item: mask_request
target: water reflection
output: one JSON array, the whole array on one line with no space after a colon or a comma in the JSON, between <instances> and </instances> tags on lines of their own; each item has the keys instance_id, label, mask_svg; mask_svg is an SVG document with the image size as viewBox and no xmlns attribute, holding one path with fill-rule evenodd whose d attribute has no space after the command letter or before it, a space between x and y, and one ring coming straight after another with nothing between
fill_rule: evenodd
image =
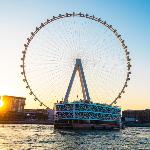
<instances>
[{"instance_id":1,"label":"water reflection","mask_svg":"<svg viewBox=\"0 0 150 150\"><path fill-rule=\"evenodd\" d=\"M74 131L68 130L54 130L53 126L45 125L0 125L0 149L13 149L18 150L23 149L27 149L50 150L87 150L112 149L116 150L125 149L125 150L132 149L139 149L150 150L150 128L126 128L125 130L117 131L104 131L98 130L94 131L78 130Z\"/></svg>"}]
</instances>

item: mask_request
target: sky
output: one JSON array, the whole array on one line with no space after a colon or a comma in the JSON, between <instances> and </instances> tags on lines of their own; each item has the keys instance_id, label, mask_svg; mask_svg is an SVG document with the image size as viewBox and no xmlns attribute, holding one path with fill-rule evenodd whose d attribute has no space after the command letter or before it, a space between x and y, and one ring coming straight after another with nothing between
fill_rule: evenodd
<instances>
[{"instance_id":1,"label":"sky","mask_svg":"<svg viewBox=\"0 0 150 150\"><path fill-rule=\"evenodd\" d=\"M32 98L28 95L20 74L21 70L19 66L21 62L20 60L22 55L23 46L28 36L35 28L39 24L49 18L56 15L61 14L68 12L82 12L92 14L105 20L116 28L125 40L131 54L132 64L132 73L131 80L125 94L123 96L118 102L118 105L122 107L122 109L150 109L150 44L150 1L148 0L77 0L73 1L65 0L15 0L12 1L8 0L0 0L0 95L11 95L28 97L26 101L26 108L41 108L38 103L33 102Z\"/></svg>"}]
</instances>

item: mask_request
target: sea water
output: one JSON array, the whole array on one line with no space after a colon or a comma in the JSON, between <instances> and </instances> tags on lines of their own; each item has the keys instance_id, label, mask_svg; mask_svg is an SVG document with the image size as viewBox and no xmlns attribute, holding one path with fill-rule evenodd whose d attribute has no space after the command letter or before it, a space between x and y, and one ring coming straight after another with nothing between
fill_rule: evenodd
<instances>
[{"instance_id":1,"label":"sea water","mask_svg":"<svg viewBox=\"0 0 150 150\"><path fill-rule=\"evenodd\" d=\"M0 150L12 150L10 149L19 150L31 150L29 149L38 150L150 150L150 127L129 127L123 130L118 131L100 130L75 130L77 131L69 130L55 130L53 126L54 125L29 125L5 124L1 124L0 127Z\"/></svg>"}]
</instances>

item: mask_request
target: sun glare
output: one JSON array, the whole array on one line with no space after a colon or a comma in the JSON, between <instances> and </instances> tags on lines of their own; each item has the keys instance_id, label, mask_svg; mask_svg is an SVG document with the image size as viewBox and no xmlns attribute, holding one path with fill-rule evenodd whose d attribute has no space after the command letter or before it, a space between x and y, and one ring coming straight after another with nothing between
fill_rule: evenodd
<instances>
[{"instance_id":1,"label":"sun glare","mask_svg":"<svg viewBox=\"0 0 150 150\"><path fill-rule=\"evenodd\" d=\"M4 106L3 105L3 101L1 99L0 101L0 107Z\"/></svg>"}]
</instances>

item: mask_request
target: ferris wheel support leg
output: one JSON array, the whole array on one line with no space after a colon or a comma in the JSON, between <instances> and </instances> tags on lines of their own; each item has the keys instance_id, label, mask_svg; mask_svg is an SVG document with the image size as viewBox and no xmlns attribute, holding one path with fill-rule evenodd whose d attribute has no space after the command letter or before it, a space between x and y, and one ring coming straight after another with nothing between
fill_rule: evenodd
<instances>
[{"instance_id":1,"label":"ferris wheel support leg","mask_svg":"<svg viewBox=\"0 0 150 150\"><path fill-rule=\"evenodd\" d=\"M80 79L82 90L84 100L90 101L90 98L86 82L83 69L81 61L81 59L76 59L76 63L71 77L67 91L64 99L64 102L68 102L68 98L72 87L76 72L77 72L78 70Z\"/></svg>"},{"instance_id":2,"label":"ferris wheel support leg","mask_svg":"<svg viewBox=\"0 0 150 150\"><path fill-rule=\"evenodd\" d=\"M72 87L75 76L77 69L76 70L76 65L75 65L71 78L69 84L66 94L64 100L64 102L68 102L68 98Z\"/></svg>"},{"instance_id":3,"label":"ferris wheel support leg","mask_svg":"<svg viewBox=\"0 0 150 150\"><path fill-rule=\"evenodd\" d=\"M86 100L86 94L83 82L81 72L79 68L78 69L80 80L81 85L82 89L82 92L84 100Z\"/></svg>"},{"instance_id":4,"label":"ferris wheel support leg","mask_svg":"<svg viewBox=\"0 0 150 150\"><path fill-rule=\"evenodd\" d=\"M79 76L83 79L80 79L81 85L82 87L83 85L82 90L84 87L84 89L83 96L85 92L86 98L84 98L85 100L90 101L90 98L87 86L87 83L86 82L84 73L81 61L81 59L78 59L76 60L79 67Z\"/></svg>"}]
</instances>

